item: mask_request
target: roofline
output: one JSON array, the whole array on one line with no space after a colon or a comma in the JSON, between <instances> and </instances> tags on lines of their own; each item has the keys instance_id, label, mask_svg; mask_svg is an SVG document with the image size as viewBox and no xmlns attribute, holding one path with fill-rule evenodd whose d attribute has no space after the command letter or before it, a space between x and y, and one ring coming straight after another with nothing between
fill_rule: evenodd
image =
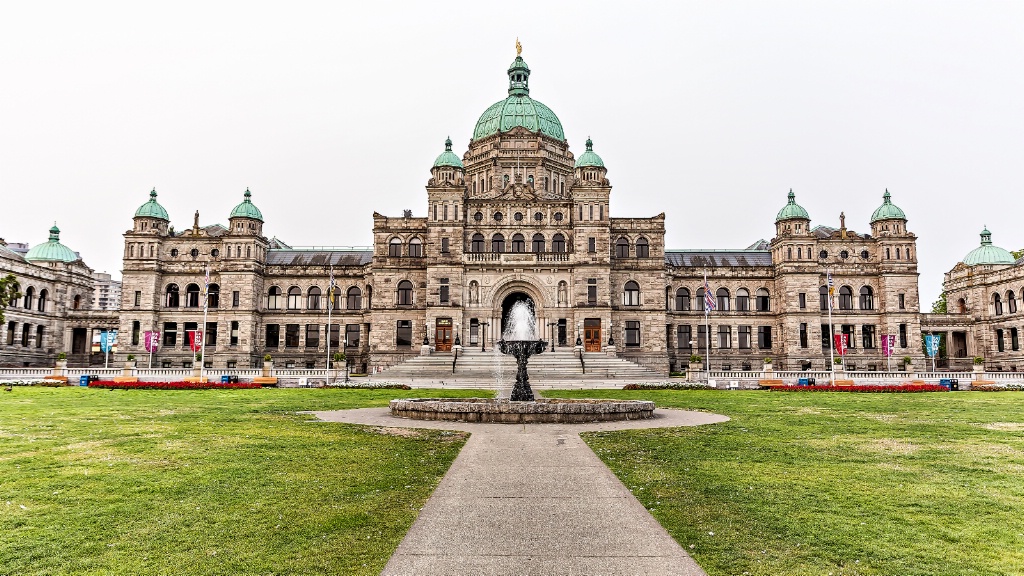
<instances>
[{"instance_id":1,"label":"roofline","mask_svg":"<svg viewBox=\"0 0 1024 576\"><path fill-rule=\"evenodd\" d=\"M312 251L327 251L350 252L373 252L373 246L295 246L297 247L281 248L268 248L268 251L303 251L307 252Z\"/></svg>"},{"instance_id":2,"label":"roofline","mask_svg":"<svg viewBox=\"0 0 1024 576\"><path fill-rule=\"evenodd\" d=\"M666 249L665 253L725 253L759 253L770 254L772 250L741 249Z\"/></svg>"}]
</instances>

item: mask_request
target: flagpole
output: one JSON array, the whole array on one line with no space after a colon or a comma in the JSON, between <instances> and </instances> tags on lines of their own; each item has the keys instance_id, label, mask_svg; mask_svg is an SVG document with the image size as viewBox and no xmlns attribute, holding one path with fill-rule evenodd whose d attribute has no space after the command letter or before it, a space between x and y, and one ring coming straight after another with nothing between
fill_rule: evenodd
<instances>
[{"instance_id":1,"label":"flagpole","mask_svg":"<svg viewBox=\"0 0 1024 576\"><path fill-rule=\"evenodd\" d=\"M147 342L148 346L147 346L149 353L149 369L152 369L153 345L152 339L152 335L154 331L151 331L147 338L149 341Z\"/></svg>"},{"instance_id":2,"label":"flagpole","mask_svg":"<svg viewBox=\"0 0 1024 576\"><path fill-rule=\"evenodd\" d=\"M334 284L333 265L330 269L330 274L327 299L328 313L328 320L326 334L326 350L327 354L326 365L326 380L327 384L330 384L330 361L331 363L330 348L331 314L333 308L334 292Z\"/></svg>"},{"instance_id":3,"label":"flagpole","mask_svg":"<svg viewBox=\"0 0 1024 576\"><path fill-rule=\"evenodd\" d=\"M203 323L201 333L200 370L200 377L205 380L205 376L204 369L206 356L205 355L205 348L206 332L208 312L209 280L209 264L207 264L205 274L204 300L203 319Z\"/></svg>"},{"instance_id":4,"label":"flagpole","mask_svg":"<svg viewBox=\"0 0 1024 576\"><path fill-rule=\"evenodd\" d=\"M709 295L708 297L709 287L707 280L707 273L705 268L704 273L704 284L705 294L704 298L705 318L705 323L706 365L706 375L708 380L710 380L710 326L709 322L710 306L708 305Z\"/></svg>"},{"instance_id":5,"label":"flagpole","mask_svg":"<svg viewBox=\"0 0 1024 576\"><path fill-rule=\"evenodd\" d=\"M835 335L832 317L832 310L833 306L832 302L833 286L831 271L827 271L827 292L828 308L829 328L830 330L829 339L831 370L831 385L835 387L835 348L834 339Z\"/></svg>"}]
</instances>

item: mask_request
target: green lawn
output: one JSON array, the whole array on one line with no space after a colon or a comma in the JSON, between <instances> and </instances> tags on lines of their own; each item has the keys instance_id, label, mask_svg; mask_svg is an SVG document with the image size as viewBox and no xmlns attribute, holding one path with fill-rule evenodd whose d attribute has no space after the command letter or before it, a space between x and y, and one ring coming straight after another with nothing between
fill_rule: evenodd
<instances>
[{"instance_id":1,"label":"green lawn","mask_svg":"<svg viewBox=\"0 0 1024 576\"><path fill-rule=\"evenodd\" d=\"M462 434L419 430L408 437L345 424L313 422L296 411L382 406L395 397L489 395L478 391L323 390L319 389L204 391L121 391L25 387L0 395L0 574L378 574L466 440Z\"/></svg>"},{"instance_id":2,"label":"green lawn","mask_svg":"<svg viewBox=\"0 0 1024 576\"><path fill-rule=\"evenodd\" d=\"M653 399L660 406L710 411L731 416L731 422L706 427L584 434L586 441L666 528L711 575L856 575L971 575L1024 574L1024 393L876 394L683 391L586 391L553 391L545 396Z\"/></svg>"}]
</instances>

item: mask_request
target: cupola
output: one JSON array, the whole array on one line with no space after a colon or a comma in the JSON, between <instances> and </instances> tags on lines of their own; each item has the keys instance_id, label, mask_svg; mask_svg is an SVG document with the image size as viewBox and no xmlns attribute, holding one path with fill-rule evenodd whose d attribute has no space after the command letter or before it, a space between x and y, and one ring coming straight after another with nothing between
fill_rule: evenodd
<instances>
[{"instance_id":1,"label":"cupola","mask_svg":"<svg viewBox=\"0 0 1024 576\"><path fill-rule=\"evenodd\" d=\"M436 159L431 170L433 184L439 186L445 183L456 184L462 184L464 172L462 162L452 150L452 141L448 137L445 141L445 149Z\"/></svg>"},{"instance_id":2,"label":"cupola","mask_svg":"<svg viewBox=\"0 0 1024 576\"><path fill-rule=\"evenodd\" d=\"M966 255L962 261L966 266L987 265L1011 265L1015 264L1015 260L1010 252L1002 248L992 244L991 232L985 227L980 234L981 242L980 246L974 249Z\"/></svg>"},{"instance_id":3,"label":"cupola","mask_svg":"<svg viewBox=\"0 0 1024 576\"><path fill-rule=\"evenodd\" d=\"M251 235L262 236L263 217L261 211L252 203L251 198L252 194L247 187L245 192L243 201L233 208L229 216L229 221L230 233L236 235Z\"/></svg>"},{"instance_id":4,"label":"cupola","mask_svg":"<svg viewBox=\"0 0 1024 576\"><path fill-rule=\"evenodd\" d=\"M472 139L477 140L521 127L533 133L540 133L561 142L565 141L564 132L560 121L554 112L539 101L530 97L529 83L530 69L521 56L522 46L516 41L517 56L507 71L509 79L508 97L488 107L479 118L474 130Z\"/></svg>"},{"instance_id":5,"label":"cupola","mask_svg":"<svg viewBox=\"0 0 1024 576\"><path fill-rule=\"evenodd\" d=\"M585 144L586 149L575 162L575 170L577 180L603 182L607 171L601 157L593 151L593 141L588 137Z\"/></svg>"},{"instance_id":6,"label":"cupola","mask_svg":"<svg viewBox=\"0 0 1024 576\"><path fill-rule=\"evenodd\" d=\"M35 262L73 263L80 258L69 248L61 243L59 240L60 229L55 225L49 229L49 238L47 242L34 246L26 253L25 257L26 261Z\"/></svg>"},{"instance_id":7,"label":"cupola","mask_svg":"<svg viewBox=\"0 0 1024 576\"><path fill-rule=\"evenodd\" d=\"M872 229L872 234L877 237L885 235L900 235L906 233L906 217L904 212L897 206L891 202L891 193L886 189L883 195L883 204L874 211L871 217L870 222Z\"/></svg>"},{"instance_id":8,"label":"cupola","mask_svg":"<svg viewBox=\"0 0 1024 576\"><path fill-rule=\"evenodd\" d=\"M776 218L777 236L792 235L805 235L809 233L810 229L810 218L808 213L805 209L795 202L795 193L790 189L787 203L778 213Z\"/></svg>"},{"instance_id":9,"label":"cupola","mask_svg":"<svg viewBox=\"0 0 1024 576\"><path fill-rule=\"evenodd\" d=\"M159 234L166 234L169 222L169 215L162 205L157 202L157 193L154 187L149 194L150 199L136 210L134 217L134 232L147 232Z\"/></svg>"}]
</instances>

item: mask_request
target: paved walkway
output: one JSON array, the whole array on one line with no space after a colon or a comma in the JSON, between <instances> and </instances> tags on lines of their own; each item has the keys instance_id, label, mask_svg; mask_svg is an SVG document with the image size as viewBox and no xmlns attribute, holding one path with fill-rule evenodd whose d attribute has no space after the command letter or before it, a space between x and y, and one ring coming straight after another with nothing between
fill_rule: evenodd
<instances>
[{"instance_id":1,"label":"paved walkway","mask_svg":"<svg viewBox=\"0 0 1024 576\"><path fill-rule=\"evenodd\" d=\"M388 408L314 412L321 420L389 427L411 427L470 431L472 435L382 572L386 575L523 574L556 575L580 574L653 575L705 575L704 571L659 524L578 436L580 431L686 426L723 422L729 418L707 413L657 409L653 420L583 424L548 424L514 425L400 420L391 417Z\"/></svg>"}]
</instances>

